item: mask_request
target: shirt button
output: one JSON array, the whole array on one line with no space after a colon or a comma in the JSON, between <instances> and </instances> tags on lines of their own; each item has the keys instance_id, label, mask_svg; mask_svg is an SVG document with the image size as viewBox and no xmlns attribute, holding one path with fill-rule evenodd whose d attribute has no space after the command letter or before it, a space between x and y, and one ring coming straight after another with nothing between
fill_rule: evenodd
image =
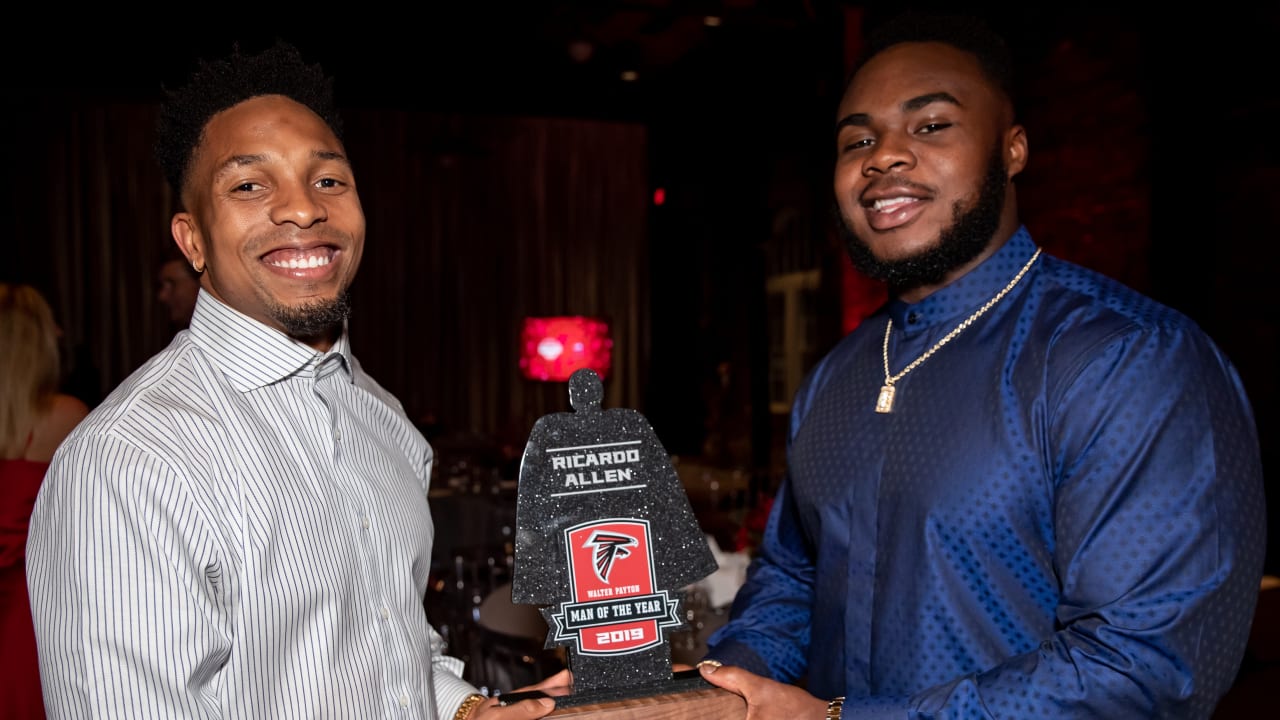
<instances>
[{"instance_id":1,"label":"shirt button","mask_svg":"<svg viewBox=\"0 0 1280 720\"><path fill-rule=\"evenodd\" d=\"M379 611L380 616L383 621L389 619L389 611L384 605Z\"/></svg>"},{"instance_id":2,"label":"shirt button","mask_svg":"<svg viewBox=\"0 0 1280 720\"><path fill-rule=\"evenodd\" d=\"M341 432L338 430L334 430L333 435L333 437L335 441L336 442L341 440Z\"/></svg>"},{"instance_id":3,"label":"shirt button","mask_svg":"<svg viewBox=\"0 0 1280 720\"><path fill-rule=\"evenodd\" d=\"M907 319L909 323L915 323L920 320L920 316L918 312L912 312L908 315Z\"/></svg>"},{"instance_id":4,"label":"shirt button","mask_svg":"<svg viewBox=\"0 0 1280 720\"><path fill-rule=\"evenodd\" d=\"M361 523L362 527L366 530L370 528L371 523L368 516L361 516Z\"/></svg>"},{"instance_id":5,"label":"shirt button","mask_svg":"<svg viewBox=\"0 0 1280 720\"><path fill-rule=\"evenodd\" d=\"M402 708L407 708L409 705L409 698L407 694L402 694L399 699L399 703Z\"/></svg>"}]
</instances>

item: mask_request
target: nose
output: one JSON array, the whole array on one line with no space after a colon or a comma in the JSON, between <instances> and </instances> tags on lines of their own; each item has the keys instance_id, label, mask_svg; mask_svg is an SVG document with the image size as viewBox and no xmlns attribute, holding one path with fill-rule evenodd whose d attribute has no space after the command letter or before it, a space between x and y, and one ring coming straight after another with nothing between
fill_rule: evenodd
<instances>
[{"instance_id":1,"label":"nose","mask_svg":"<svg viewBox=\"0 0 1280 720\"><path fill-rule=\"evenodd\" d=\"M272 208L271 219L277 225L289 223L305 228L327 219L327 210L323 202L323 197L316 188L305 182L281 183L276 194L276 201Z\"/></svg>"},{"instance_id":2,"label":"nose","mask_svg":"<svg viewBox=\"0 0 1280 720\"><path fill-rule=\"evenodd\" d=\"M916 160L907 140L898 133L885 133L879 138L866 158L863 167L863 175L868 177L874 174L884 174L893 171L907 170L914 167Z\"/></svg>"}]
</instances>

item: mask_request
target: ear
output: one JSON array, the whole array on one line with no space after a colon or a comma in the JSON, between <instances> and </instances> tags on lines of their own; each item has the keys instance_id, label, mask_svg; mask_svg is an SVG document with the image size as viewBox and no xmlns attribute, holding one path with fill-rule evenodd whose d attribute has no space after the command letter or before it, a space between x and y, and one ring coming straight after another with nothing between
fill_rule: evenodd
<instances>
[{"instance_id":1,"label":"ear","mask_svg":"<svg viewBox=\"0 0 1280 720\"><path fill-rule=\"evenodd\" d=\"M1015 123L1005 132L1004 145L1004 153L1008 176L1010 180L1025 169L1028 159L1028 145L1025 128Z\"/></svg>"},{"instance_id":2,"label":"ear","mask_svg":"<svg viewBox=\"0 0 1280 720\"><path fill-rule=\"evenodd\" d=\"M178 246L194 269L199 273L203 273L206 268L206 260L203 245L203 239L200 233L194 217L189 212L180 212L175 214L171 220L171 233Z\"/></svg>"}]
</instances>

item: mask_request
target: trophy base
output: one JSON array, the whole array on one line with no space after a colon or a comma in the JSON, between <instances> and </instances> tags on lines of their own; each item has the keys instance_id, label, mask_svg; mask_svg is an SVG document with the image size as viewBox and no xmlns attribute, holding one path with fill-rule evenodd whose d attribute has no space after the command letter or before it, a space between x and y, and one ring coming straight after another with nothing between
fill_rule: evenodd
<instances>
[{"instance_id":1,"label":"trophy base","mask_svg":"<svg viewBox=\"0 0 1280 720\"><path fill-rule=\"evenodd\" d=\"M550 697L556 701L556 708L548 717L572 716L580 720L628 720L632 718L670 718L695 717L711 720L717 719L730 720L746 717L746 703L740 696L712 685L702 678L696 669L673 672L670 681L635 686L576 691L571 687L507 693L499 696L500 705L508 705L527 698Z\"/></svg>"}]
</instances>

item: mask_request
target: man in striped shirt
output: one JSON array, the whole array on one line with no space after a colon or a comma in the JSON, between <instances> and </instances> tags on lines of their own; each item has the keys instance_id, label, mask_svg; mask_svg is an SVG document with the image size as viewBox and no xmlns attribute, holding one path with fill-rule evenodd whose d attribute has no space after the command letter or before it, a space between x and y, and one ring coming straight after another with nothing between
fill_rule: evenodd
<instances>
[{"instance_id":1,"label":"man in striped shirt","mask_svg":"<svg viewBox=\"0 0 1280 720\"><path fill-rule=\"evenodd\" d=\"M361 259L366 224L327 77L293 48L280 44L255 56L240 53L200 66L188 85L170 94L161 110L156 154L184 208L171 219L172 235L202 281L190 328L123 382L60 447L42 487L31 522L28 573L45 701L50 717L137 718L536 718L551 712L553 701L530 699L501 708L461 678L462 661L445 655L443 640L429 624L423 607L434 530L426 499L432 452L394 398L362 371L347 342L348 291ZM567 670L538 686L567 685Z\"/></svg>"}]
</instances>

